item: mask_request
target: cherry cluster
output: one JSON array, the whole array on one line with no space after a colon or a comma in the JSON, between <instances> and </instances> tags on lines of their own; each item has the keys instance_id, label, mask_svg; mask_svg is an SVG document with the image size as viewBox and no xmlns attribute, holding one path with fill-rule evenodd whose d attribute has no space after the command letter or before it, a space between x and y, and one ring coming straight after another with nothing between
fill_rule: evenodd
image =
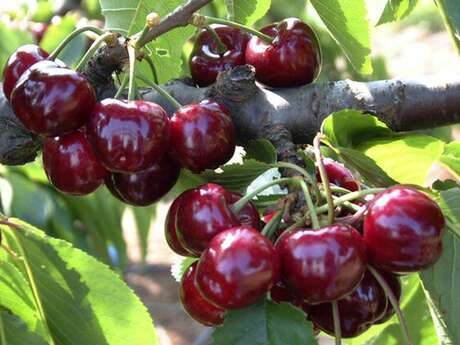
<instances>
[{"instance_id":1,"label":"cherry cluster","mask_svg":"<svg viewBox=\"0 0 460 345\"><path fill-rule=\"evenodd\" d=\"M332 302L337 302L342 337L356 337L374 325L385 322L393 316L401 294L401 284L398 276L414 273L432 266L440 257L442 250L442 237L445 221L439 206L425 194L411 187L397 185L377 193L370 200L363 197L353 200L353 206L359 210L355 213L339 207L335 209L337 217L333 223L315 228L307 218L301 225L289 226L288 221L279 222L275 231L266 232L257 210L251 201L235 207L241 197L216 184L206 184L184 192L173 203L169 211L165 228L166 238L171 249L180 255L200 258L186 270L181 282L180 296L183 307L194 320L209 326L222 325L226 311L245 307L266 296L276 303L287 302L303 310L315 327L331 335L335 335ZM322 160L330 186L352 195L367 187L359 183L350 170L332 159L326 158ZM271 213L262 218L265 222L274 217ZM321 180L319 172L316 179Z\"/></svg>"},{"instance_id":2,"label":"cherry cluster","mask_svg":"<svg viewBox=\"0 0 460 345\"><path fill-rule=\"evenodd\" d=\"M158 200L171 189L179 177L181 166L197 173L205 169L214 169L228 161L233 155L235 148L235 131L229 112L221 105L210 99L180 107L170 119L164 109L157 104L141 100L128 101L110 98L97 102L93 88L83 75L66 67L61 61L50 59L48 54L36 45L26 45L19 48L10 58L6 66L3 88L15 114L28 130L44 137L43 161L46 174L53 185L62 192L74 195L83 195L91 193L105 183L114 196L127 203L138 206L146 206Z\"/></svg>"}]
</instances>

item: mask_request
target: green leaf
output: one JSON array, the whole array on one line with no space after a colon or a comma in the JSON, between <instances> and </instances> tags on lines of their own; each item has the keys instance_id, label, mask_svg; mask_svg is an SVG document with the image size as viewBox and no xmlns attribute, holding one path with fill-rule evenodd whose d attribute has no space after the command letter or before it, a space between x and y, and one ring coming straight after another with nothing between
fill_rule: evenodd
<instances>
[{"instance_id":1,"label":"green leaf","mask_svg":"<svg viewBox=\"0 0 460 345\"><path fill-rule=\"evenodd\" d=\"M246 153L244 159L247 160L252 159L269 164L277 162L277 155L275 147L271 143L271 142L265 139L260 139L256 140L252 140L245 149Z\"/></svg>"},{"instance_id":2,"label":"green leaf","mask_svg":"<svg viewBox=\"0 0 460 345\"><path fill-rule=\"evenodd\" d=\"M283 303L279 304L269 301L263 300L263 301L242 309L227 312L223 326L215 329L211 345L250 345L318 345L312 333L312 327L311 323L307 321L305 315L301 310L296 308L289 304Z\"/></svg>"},{"instance_id":3,"label":"green leaf","mask_svg":"<svg viewBox=\"0 0 460 345\"><path fill-rule=\"evenodd\" d=\"M150 231L152 220L156 214L156 205L153 205L149 207L133 207L131 208L133 212L136 225L136 228L140 243L142 259L144 263L147 255L148 247L148 239Z\"/></svg>"},{"instance_id":4,"label":"green leaf","mask_svg":"<svg viewBox=\"0 0 460 345\"><path fill-rule=\"evenodd\" d=\"M49 345L40 335L29 330L21 319L11 314L6 311L0 311L0 335L3 331L3 335L5 342L5 344L2 343L2 338L0 338L0 343L3 345Z\"/></svg>"},{"instance_id":5,"label":"green leaf","mask_svg":"<svg viewBox=\"0 0 460 345\"><path fill-rule=\"evenodd\" d=\"M182 277L190 266L195 262L199 260L198 258L189 257L185 257L180 260L180 261L176 263L171 266L171 274L176 281L176 282L180 282L182 278Z\"/></svg>"},{"instance_id":6,"label":"green leaf","mask_svg":"<svg viewBox=\"0 0 460 345\"><path fill-rule=\"evenodd\" d=\"M266 14L269 9L271 5L271 0L225 0L226 5L229 17L233 20L247 25L253 25L256 21L260 19Z\"/></svg>"},{"instance_id":7,"label":"green leaf","mask_svg":"<svg viewBox=\"0 0 460 345\"><path fill-rule=\"evenodd\" d=\"M338 43L352 64L355 70L363 74L371 74L373 70L370 57L371 49L371 44L370 27L365 0L311 0L312 5L334 38Z\"/></svg>"},{"instance_id":8,"label":"green leaf","mask_svg":"<svg viewBox=\"0 0 460 345\"><path fill-rule=\"evenodd\" d=\"M41 231L19 220L9 219L15 226L1 225L2 231L10 247L24 258L18 265L23 263L28 271L27 277L30 284L35 286L35 298L42 307L44 319L57 345L74 345L87 344L110 345L153 345L158 343L155 330L148 312L139 299L115 273L102 263L66 242L48 237Z\"/></svg>"},{"instance_id":9,"label":"green leaf","mask_svg":"<svg viewBox=\"0 0 460 345\"><path fill-rule=\"evenodd\" d=\"M243 193L253 180L271 168L271 165L251 159L250 159L243 162L243 164L234 164L223 166L222 171L218 173L213 171L207 170L200 175L205 181L219 184L231 191Z\"/></svg>"},{"instance_id":10,"label":"green leaf","mask_svg":"<svg viewBox=\"0 0 460 345\"><path fill-rule=\"evenodd\" d=\"M457 0L435 0L441 13L445 20L445 23L452 38L455 43L458 52L460 53L460 2Z\"/></svg>"},{"instance_id":11,"label":"green leaf","mask_svg":"<svg viewBox=\"0 0 460 345\"><path fill-rule=\"evenodd\" d=\"M157 12L161 17L169 13L184 2L180 0L161 0L157 1L145 0L100 0L101 7L101 11L106 20L106 28L129 36L141 31L145 24L146 16L151 12ZM164 82L180 76L182 61L181 57L183 45L194 32L194 28L190 26L186 26L188 27L175 29L163 35L146 45L145 51L154 61L160 82ZM141 74L148 75L152 74L148 70L148 63L142 62L139 68Z\"/></svg>"},{"instance_id":12,"label":"green leaf","mask_svg":"<svg viewBox=\"0 0 460 345\"><path fill-rule=\"evenodd\" d=\"M3 70L9 57L19 46L30 43L33 43L33 39L30 33L23 30L17 29L10 27L2 21L0 21L0 38L1 36L0 45L0 75L3 76Z\"/></svg>"},{"instance_id":13,"label":"green leaf","mask_svg":"<svg viewBox=\"0 0 460 345\"><path fill-rule=\"evenodd\" d=\"M388 0L383 12L377 24L379 25L403 19L411 13L418 3L418 0Z\"/></svg>"},{"instance_id":14,"label":"green leaf","mask_svg":"<svg viewBox=\"0 0 460 345\"><path fill-rule=\"evenodd\" d=\"M439 160L442 164L448 168L450 172L451 172L460 179L460 142L454 141L445 146L444 153L440 156Z\"/></svg>"}]
</instances>

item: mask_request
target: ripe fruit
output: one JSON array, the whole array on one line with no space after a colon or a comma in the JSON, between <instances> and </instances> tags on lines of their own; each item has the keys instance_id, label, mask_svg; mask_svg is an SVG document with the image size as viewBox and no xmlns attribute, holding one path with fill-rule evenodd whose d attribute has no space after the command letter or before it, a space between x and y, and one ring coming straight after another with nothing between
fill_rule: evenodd
<instances>
[{"instance_id":1,"label":"ripe fruit","mask_svg":"<svg viewBox=\"0 0 460 345\"><path fill-rule=\"evenodd\" d=\"M298 86L310 83L317 77L320 71L321 61L321 54L318 40L314 32L307 24L296 18L287 18L277 24L271 24L260 31L274 38L272 42L268 43L256 36L252 37L247 46L246 51L246 63L254 66L256 70L256 79L260 82L269 86L276 87L291 87Z\"/></svg>"},{"instance_id":2,"label":"ripe fruit","mask_svg":"<svg viewBox=\"0 0 460 345\"><path fill-rule=\"evenodd\" d=\"M79 128L85 123L91 112L96 101L94 90L86 78L73 70L63 67L58 63L51 61L42 61L35 64L22 75L11 94L11 103L13 111L27 129L37 134L48 136L60 136L71 132Z\"/></svg>"},{"instance_id":3,"label":"ripe fruit","mask_svg":"<svg viewBox=\"0 0 460 345\"><path fill-rule=\"evenodd\" d=\"M161 160L169 145L170 125L167 115L163 108L154 103L140 100L132 101L124 101L113 99L105 99L96 105L87 126L89 139L102 163L107 169L114 172L129 173L138 172L146 169Z\"/></svg>"},{"instance_id":4,"label":"ripe fruit","mask_svg":"<svg viewBox=\"0 0 460 345\"><path fill-rule=\"evenodd\" d=\"M392 274L381 271L381 274L388 284L396 298L399 301L401 297L401 285L400 281L398 277ZM392 305L388 299L387 307L383 316L376 321L375 320L375 324L380 324L384 323L390 319L392 318L395 313L395 312Z\"/></svg>"},{"instance_id":5,"label":"ripe fruit","mask_svg":"<svg viewBox=\"0 0 460 345\"><path fill-rule=\"evenodd\" d=\"M214 83L217 77L218 73L236 66L245 64L245 52L247 43L250 37L247 33L241 31L235 28L223 25L210 25L216 32L223 44L227 47L227 51L222 54L219 53L215 39L212 36L207 30L203 29L197 37L193 50L191 54L189 63L192 76L197 85L204 87Z\"/></svg>"},{"instance_id":6,"label":"ripe fruit","mask_svg":"<svg viewBox=\"0 0 460 345\"><path fill-rule=\"evenodd\" d=\"M207 326L217 326L223 323L225 312L225 310L214 305L205 299L197 287L195 281L197 261L190 266L182 278L180 288L180 300L183 307L188 314L196 321Z\"/></svg>"},{"instance_id":7,"label":"ripe fruit","mask_svg":"<svg viewBox=\"0 0 460 345\"><path fill-rule=\"evenodd\" d=\"M180 171L180 167L173 161L168 156L164 156L162 159L146 170L136 173L131 174L117 173L111 173L109 179L112 186L111 190L117 190L113 195L124 202L136 206L147 206L157 201L167 193L168 193L177 181Z\"/></svg>"},{"instance_id":8,"label":"ripe fruit","mask_svg":"<svg viewBox=\"0 0 460 345\"><path fill-rule=\"evenodd\" d=\"M340 317L340 321L342 337L347 338L355 337L361 334L371 327L375 321L382 317L387 307L387 300L384 292L375 278L367 271L361 282L354 291L344 298L337 301ZM333 321L332 308L330 302L316 305L310 307L309 319L313 321L315 325L325 332L331 335L335 335Z\"/></svg>"},{"instance_id":9,"label":"ripe fruit","mask_svg":"<svg viewBox=\"0 0 460 345\"><path fill-rule=\"evenodd\" d=\"M324 158L323 161L324 166L330 183L334 184L339 187L347 189L351 191L358 191L360 188L359 184L355 177L353 176L352 172L341 164L329 158ZM318 170L316 173L316 177L318 181L321 181L321 177Z\"/></svg>"},{"instance_id":10,"label":"ripe fruit","mask_svg":"<svg viewBox=\"0 0 460 345\"><path fill-rule=\"evenodd\" d=\"M370 262L377 267L385 271L402 274L415 272L432 266L440 257L442 250L442 236L445 223L442 213L438 205L424 194L414 189L403 186L394 186L377 195L370 204L364 220L364 238L367 248Z\"/></svg>"},{"instance_id":11,"label":"ripe fruit","mask_svg":"<svg viewBox=\"0 0 460 345\"><path fill-rule=\"evenodd\" d=\"M240 224L249 226L259 230L261 229L261 223L259 213L256 207L252 202L248 202L236 216ZM238 201L242 196L237 193L230 193L230 201L232 205Z\"/></svg>"},{"instance_id":12,"label":"ripe fruit","mask_svg":"<svg viewBox=\"0 0 460 345\"><path fill-rule=\"evenodd\" d=\"M294 292L298 294L309 304L323 303L341 298L352 291L362 279L366 266L365 246L359 233L352 226L336 224L315 230L307 229L300 229L282 235L276 243L277 251L281 260L281 266L283 278L286 283Z\"/></svg>"},{"instance_id":13,"label":"ripe fruit","mask_svg":"<svg viewBox=\"0 0 460 345\"><path fill-rule=\"evenodd\" d=\"M214 169L228 161L233 155L235 148L235 132L231 117L224 107L213 101L205 100L196 104L190 104L181 108L175 112L171 120L171 146L170 150L171 154L182 166L198 174L205 169Z\"/></svg>"},{"instance_id":14,"label":"ripe fruit","mask_svg":"<svg viewBox=\"0 0 460 345\"><path fill-rule=\"evenodd\" d=\"M11 93L17 82L24 72L34 64L37 62L44 60L48 57L48 53L43 50L36 45L28 44L20 47L10 56L4 70L3 90L6 98L10 100Z\"/></svg>"},{"instance_id":15,"label":"ripe fruit","mask_svg":"<svg viewBox=\"0 0 460 345\"><path fill-rule=\"evenodd\" d=\"M306 313L310 312L309 311L310 307L311 306L306 303L287 286L284 282L280 280L274 285L270 291L270 295L272 300L277 303L283 303L281 302L289 303L301 309Z\"/></svg>"},{"instance_id":16,"label":"ripe fruit","mask_svg":"<svg viewBox=\"0 0 460 345\"><path fill-rule=\"evenodd\" d=\"M90 144L82 131L75 131L75 132L59 137L45 139L43 149L43 164L48 178L53 185L62 192L74 195L85 195L93 192L103 183L107 173L105 169L99 162Z\"/></svg>"},{"instance_id":17,"label":"ripe fruit","mask_svg":"<svg viewBox=\"0 0 460 345\"><path fill-rule=\"evenodd\" d=\"M215 236L209 244L208 248L203 252L197 268L196 281L199 289L209 301L225 309L238 309L253 303L266 293L278 279L279 273L279 259L270 241L259 233L256 229L246 226L238 226L222 232Z\"/></svg>"},{"instance_id":18,"label":"ripe fruit","mask_svg":"<svg viewBox=\"0 0 460 345\"><path fill-rule=\"evenodd\" d=\"M239 225L237 218L232 212L229 206L231 201L230 193L220 185L209 183L198 187L183 195L177 212L176 229L177 236L184 247L189 251L198 256L201 252L205 250L212 238L222 231L233 227Z\"/></svg>"}]
</instances>

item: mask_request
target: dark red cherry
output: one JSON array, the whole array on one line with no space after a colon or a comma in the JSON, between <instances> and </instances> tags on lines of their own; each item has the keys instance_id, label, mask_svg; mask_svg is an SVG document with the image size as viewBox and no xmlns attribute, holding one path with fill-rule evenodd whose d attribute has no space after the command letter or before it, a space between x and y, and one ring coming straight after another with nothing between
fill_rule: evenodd
<instances>
[{"instance_id":1,"label":"dark red cherry","mask_svg":"<svg viewBox=\"0 0 460 345\"><path fill-rule=\"evenodd\" d=\"M107 174L106 169L101 165L94 152L84 133L80 131L75 132L59 137L45 139L43 149L43 162L45 170L49 180L56 188L65 193L75 195L84 195L94 192L98 187L102 185Z\"/></svg>"},{"instance_id":2,"label":"dark red cherry","mask_svg":"<svg viewBox=\"0 0 460 345\"><path fill-rule=\"evenodd\" d=\"M34 38L36 43L40 43L49 26L49 24L41 22L34 22L30 27L30 31L32 34Z\"/></svg>"},{"instance_id":3,"label":"dark red cherry","mask_svg":"<svg viewBox=\"0 0 460 345\"><path fill-rule=\"evenodd\" d=\"M233 155L235 148L235 132L232 120L226 109L214 101L205 100L196 104L190 104L181 108L175 112L171 120L171 156L179 162L184 167L198 174L205 169L214 169L227 162Z\"/></svg>"},{"instance_id":4,"label":"dark red cherry","mask_svg":"<svg viewBox=\"0 0 460 345\"><path fill-rule=\"evenodd\" d=\"M355 290L344 298L337 301L340 317L340 321L342 337L347 338L355 337L363 333L371 327L375 321L382 317L387 306L387 302L385 293L371 273L367 272L364 277ZM323 331L331 335L335 335L333 322L332 307L331 303L324 303L316 305L310 307L309 319Z\"/></svg>"},{"instance_id":5,"label":"dark red cherry","mask_svg":"<svg viewBox=\"0 0 460 345\"><path fill-rule=\"evenodd\" d=\"M163 108L154 103L140 100L132 101L123 101L115 99L105 99L96 105L89 121L87 128L89 138L97 154L106 168L114 172L129 173L138 172L149 168L162 159L169 145L170 125L167 115Z\"/></svg>"},{"instance_id":6,"label":"dark red cherry","mask_svg":"<svg viewBox=\"0 0 460 345\"><path fill-rule=\"evenodd\" d=\"M280 280L275 284L270 291L270 295L272 300L277 303L283 303L281 302L289 303L301 309L306 313L309 313L310 305L304 302L301 297L292 291L284 282Z\"/></svg>"},{"instance_id":7,"label":"dark red cherry","mask_svg":"<svg viewBox=\"0 0 460 345\"><path fill-rule=\"evenodd\" d=\"M219 53L216 42L210 33L205 29L201 31L196 40L193 50L191 54L189 63L192 76L196 84L203 87L214 83L217 77L218 73L236 66L245 64L245 50L250 37L247 33L241 31L235 28L223 25L210 25L216 32L223 44L227 47L227 51L223 54Z\"/></svg>"},{"instance_id":8,"label":"dark red cherry","mask_svg":"<svg viewBox=\"0 0 460 345\"><path fill-rule=\"evenodd\" d=\"M225 309L238 309L253 303L269 291L279 276L279 259L270 241L256 230L247 226L238 226L222 232L215 236L209 244L208 248L203 252L197 268L196 281L199 289L209 301Z\"/></svg>"},{"instance_id":9,"label":"dark red cherry","mask_svg":"<svg viewBox=\"0 0 460 345\"><path fill-rule=\"evenodd\" d=\"M309 304L323 303L341 298L352 291L362 279L366 266L365 246L359 232L350 226L337 224L323 227L317 230L305 229L299 229L282 235L277 242L276 246L281 262L283 279L289 287Z\"/></svg>"},{"instance_id":10,"label":"dark red cherry","mask_svg":"<svg viewBox=\"0 0 460 345\"><path fill-rule=\"evenodd\" d=\"M253 36L248 43L245 56L247 63L254 66L256 70L256 79L260 82L269 86L276 87L293 87L310 83L319 75L321 64L321 55L319 43L314 32L307 24L296 18L287 18L277 24L271 24L260 31L274 38L270 44L258 37Z\"/></svg>"},{"instance_id":11,"label":"dark red cherry","mask_svg":"<svg viewBox=\"0 0 460 345\"><path fill-rule=\"evenodd\" d=\"M81 127L86 121L90 115L96 101L94 90L86 78L71 69L65 68L59 63L47 60L36 63L23 74L17 83L11 95L11 104L14 112L27 129L37 134L48 136L60 136L71 132Z\"/></svg>"},{"instance_id":12,"label":"dark red cherry","mask_svg":"<svg viewBox=\"0 0 460 345\"><path fill-rule=\"evenodd\" d=\"M351 191L358 191L360 188L359 184L357 180L353 175L351 171L341 164L329 158L324 158L323 161L324 166L330 183L334 184L339 187L347 189ZM321 177L318 170L316 173L316 177L318 181L321 181Z\"/></svg>"},{"instance_id":13,"label":"dark red cherry","mask_svg":"<svg viewBox=\"0 0 460 345\"><path fill-rule=\"evenodd\" d=\"M198 255L205 250L212 238L221 232L232 227L239 225L238 220L230 208L231 200L230 193L220 185L209 183L198 187L185 194L182 198L177 213L176 230L179 240L186 249L196 255Z\"/></svg>"},{"instance_id":14,"label":"dark red cherry","mask_svg":"<svg viewBox=\"0 0 460 345\"><path fill-rule=\"evenodd\" d=\"M249 226L259 230L261 229L261 225L260 216L258 211L256 207L252 202L247 202L243 208L236 216L240 224ZM238 201L242 196L237 193L230 193L230 201L232 205Z\"/></svg>"},{"instance_id":15,"label":"dark red cherry","mask_svg":"<svg viewBox=\"0 0 460 345\"><path fill-rule=\"evenodd\" d=\"M212 304L206 300L198 289L195 280L198 262L194 262L188 269L182 278L180 288L180 300L183 307L190 317L196 321L206 326L217 326L222 324L224 320L225 310Z\"/></svg>"},{"instance_id":16,"label":"dark red cherry","mask_svg":"<svg viewBox=\"0 0 460 345\"><path fill-rule=\"evenodd\" d=\"M167 193L168 193L177 181L180 173L180 168L175 161L172 160L166 155L159 161L149 168L140 172L131 174L119 173L111 173L109 177L112 186L111 190L115 189L117 191L113 195L124 202L136 206L147 206L152 204L160 199Z\"/></svg>"},{"instance_id":17,"label":"dark red cherry","mask_svg":"<svg viewBox=\"0 0 460 345\"><path fill-rule=\"evenodd\" d=\"M184 192L175 199L171 205L168 211L165 222L165 237L169 247L176 253L182 256L196 256L187 250L182 244L179 240L177 236L177 229L176 225L177 219L177 215L179 208L181 202L185 195L190 192L190 190Z\"/></svg>"},{"instance_id":18,"label":"dark red cherry","mask_svg":"<svg viewBox=\"0 0 460 345\"><path fill-rule=\"evenodd\" d=\"M48 57L48 53L36 45L28 44L29 45L24 45L18 48L9 58L4 69L3 90L6 98L10 100L11 93L17 82L24 72L33 65L38 62L44 60Z\"/></svg>"},{"instance_id":19,"label":"dark red cherry","mask_svg":"<svg viewBox=\"0 0 460 345\"><path fill-rule=\"evenodd\" d=\"M445 220L439 207L434 201L424 194L412 188L401 186L394 186L377 195L371 202L364 219L364 238L367 248L370 262L375 266L386 271L401 274L413 273L431 266L440 258L442 250L442 237Z\"/></svg>"},{"instance_id":20,"label":"dark red cherry","mask_svg":"<svg viewBox=\"0 0 460 345\"><path fill-rule=\"evenodd\" d=\"M400 301L402 291L401 290L401 283L398 277L390 273L389 273L382 271L380 273L386 281L398 301ZM376 321L375 320L375 324L380 324L384 323L392 318L395 313L395 312L392 305L388 299L387 307L383 316Z\"/></svg>"}]
</instances>

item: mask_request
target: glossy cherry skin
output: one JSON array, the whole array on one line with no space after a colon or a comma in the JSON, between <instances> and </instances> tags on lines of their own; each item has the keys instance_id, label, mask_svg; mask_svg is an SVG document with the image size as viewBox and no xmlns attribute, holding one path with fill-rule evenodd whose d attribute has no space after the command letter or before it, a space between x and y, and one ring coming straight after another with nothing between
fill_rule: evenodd
<instances>
[{"instance_id":1,"label":"glossy cherry skin","mask_svg":"<svg viewBox=\"0 0 460 345\"><path fill-rule=\"evenodd\" d=\"M167 193L168 193L178 180L180 169L176 162L172 160L166 155L159 161L149 168L140 172L131 174L119 173L111 173L109 178L113 187L117 192L113 194L117 198L126 203L136 206L147 206L152 204L160 199Z\"/></svg>"},{"instance_id":2,"label":"glossy cherry skin","mask_svg":"<svg viewBox=\"0 0 460 345\"><path fill-rule=\"evenodd\" d=\"M398 301L400 301L402 291L401 287L401 283L398 277L390 273L387 273L381 270L381 274L388 284L392 291ZM384 323L392 318L395 313L395 312L392 305L388 299L387 307L382 317L375 321L375 324L380 324Z\"/></svg>"},{"instance_id":3,"label":"glossy cherry skin","mask_svg":"<svg viewBox=\"0 0 460 345\"><path fill-rule=\"evenodd\" d=\"M37 134L48 136L60 136L78 129L86 122L96 102L95 93L87 79L80 74L70 69L62 67L59 63L50 61L41 61L29 68L21 77L17 83L11 95L11 103L13 111L27 129Z\"/></svg>"},{"instance_id":4,"label":"glossy cherry skin","mask_svg":"<svg viewBox=\"0 0 460 345\"><path fill-rule=\"evenodd\" d=\"M409 187L401 186L394 186L377 195L370 204L364 219L364 238L367 248L370 262L375 266L386 271L401 274L416 272L431 266L438 260L442 251L442 238L445 221L439 206L425 194Z\"/></svg>"},{"instance_id":5,"label":"glossy cherry skin","mask_svg":"<svg viewBox=\"0 0 460 345\"><path fill-rule=\"evenodd\" d=\"M249 226L259 230L261 229L261 222L259 213L256 207L252 202L248 202L236 216L240 224ZM232 205L238 201L242 196L237 193L230 193L230 201Z\"/></svg>"},{"instance_id":6,"label":"glossy cherry skin","mask_svg":"<svg viewBox=\"0 0 460 345\"><path fill-rule=\"evenodd\" d=\"M168 116L162 107L154 103L140 100L132 101L124 101L113 99L105 99L96 105L87 126L88 136L96 152L104 166L111 172L132 173L147 169L162 159L169 146L170 126Z\"/></svg>"},{"instance_id":7,"label":"glossy cherry skin","mask_svg":"<svg viewBox=\"0 0 460 345\"><path fill-rule=\"evenodd\" d=\"M189 62L191 74L196 84L203 87L215 83L218 73L232 68L236 66L245 64L245 54L246 46L250 38L248 34L235 28L223 25L211 25L227 49L226 53L219 54L216 43L214 39L207 30L202 30L197 37Z\"/></svg>"},{"instance_id":8,"label":"glossy cherry skin","mask_svg":"<svg viewBox=\"0 0 460 345\"><path fill-rule=\"evenodd\" d=\"M254 66L256 70L256 79L263 84L274 87L293 87L310 83L319 75L321 64L321 55L319 43L314 32L307 24L296 18L287 18L277 24L270 25L260 30L262 32L274 38L272 42L268 43L254 35L248 43L245 56L247 63Z\"/></svg>"},{"instance_id":9,"label":"glossy cherry skin","mask_svg":"<svg viewBox=\"0 0 460 345\"><path fill-rule=\"evenodd\" d=\"M272 300L277 303L289 303L293 305L307 313L309 312L311 306L303 301L301 297L296 294L281 280L274 284L270 291L270 295Z\"/></svg>"},{"instance_id":10,"label":"glossy cherry skin","mask_svg":"<svg viewBox=\"0 0 460 345\"><path fill-rule=\"evenodd\" d=\"M355 337L363 333L371 327L375 321L382 317L387 307L387 300L383 290L371 273L367 272L359 284L356 289L344 298L337 301L340 317L340 321L342 337L347 338ZM331 335L334 335L332 308L330 302L311 306L309 316L310 320L323 331Z\"/></svg>"},{"instance_id":11,"label":"glossy cherry skin","mask_svg":"<svg viewBox=\"0 0 460 345\"><path fill-rule=\"evenodd\" d=\"M180 241L177 235L177 226L176 228L177 220L177 216L180 204L187 193L191 192L191 190L184 192L175 199L171 205L168 211L165 222L165 237L169 247L173 251L178 254L182 256L187 256L191 257L196 255L187 250Z\"/></svg>"},{"instance_id":12,"label":"glossy cherry skin","mask_svg":"<svg viewBox=\"0 0 460 345\"><path fill-rule=\"evenodd\" d=\"M106 169L101 165L94 152L84 133L80 131L75 132L59 137L45 139L43 149L43 162L46 173L51 183L59 190L65 193L75 195L85 195L94 192L98 187L102 185L107 175Z\"/></svg>"},{"instance_id":13,"label":"glossy cherry skin","mask_svg":"<svg viewBox=\"0 0 460 345\"><path fill-rule=\"evenodd\" d=\"M225 310L212 304L206 300L196 286L195 278L197 269L197 262L194 262L188 269L182 278L180 286L180 300L183 307L190 317L196 321L206 326L217 326L222 324L224 319Z\"/></svg>"},{"instance_id":14,"label":"glossy cherry skin","mask_svg":"<svg viewBox=\"0 0 460 345\"><path fill-rule=\"evenodd\" d=\"M359 184L357 180L353 175L351 171L341 164L329 158L324 158L323 163L330 183L334 184L339 187L347 189L351 191L358 191L360 188ZM321 177L318 170L316 173L316 177L319 182L321 181Z\"/></svg>"},{"instance_id":15,"label":"glossy cherry skin","mask_svg":"<svg viewBox=\"0 0 460 345\"><path fill-rule=\"evenodd\" d=\"M310 304L316 304L335 300L341 298L352 291L361 280L366 268L366 256L364 243L359 233L352 227L345 225L335 224L315 230L307 229L300 229L283 234L277 241L276 246L281 262L282 275L285 282L292 290Z\"/></svg>"},{"instance_id":16,"label":"glossy cherry skin","mask_svg":"<svg viewBox=\"0 0 460 345\"><path fill-rule=\"evenodd\" d=\"M18 48L9 58L4 69L3 90L6 98L10 100L11 93L17 82L24 72L33 65L38 62L44 60L48 57L48 53L36 45L28 44L29 45L24 45Z\"/></svg>"},{"instance_id":17,"label":"glossy cherry skin","mask_svg":"<svg viewBox=\"0 0 460 345\"><path fill-rule=\"evenodd\" d=\"M238 309L253 303L270 290L274 283L278 282L279 272L279 259L273 246L269 240L260 234L257 230L247 226L238 226L222 232L215 236L209 244L208 248L203 252L197 268L196 281L199 289L210 302L226 309Z\"/></svg>"},{"instance_id":18,"label":"glossy cherry skin","mask_svg":"<svg viewBox=\"0 0 460 345\"><path fill-rule=\"evenodd\" d=\"M226 109L214 101L205 100L196 104L190 104L181 108L175 112L171 120L171 157L175 158L182 166L198 174L205 169L214 169L227 162L233 155L235 148L235 131L232 120Z\"/></svg>"},{"instance_id":19,"label":"glossy cherry skin","mask_svg":"<svg viewBox=\"0 0 460 345\"><path fill-rule=\"evenodd\" d=\"M214 236L223 231L233 227L239 225L238 219L232 212L230 208L231 200L230 194L224 187L212 183L208 183L194 189L184 195L177 211L176 230L177 236L184 247L190 252L198 256L204 251Z\"/></svg>"}]
</instances>

